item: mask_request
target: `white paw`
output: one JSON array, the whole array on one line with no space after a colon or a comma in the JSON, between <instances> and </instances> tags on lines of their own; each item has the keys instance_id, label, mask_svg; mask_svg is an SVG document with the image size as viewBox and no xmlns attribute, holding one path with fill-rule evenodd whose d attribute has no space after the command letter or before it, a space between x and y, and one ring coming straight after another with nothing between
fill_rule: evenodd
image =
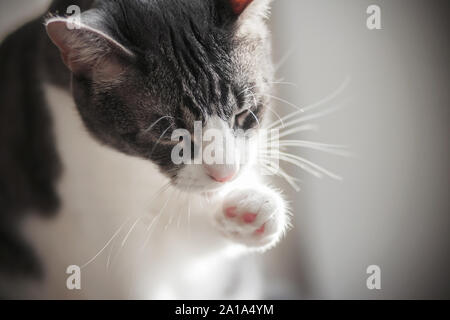
<instances>
[{"instance_id":1,"label":"white paw","mask_svg":"<svg viewBox=\"0 0 450 320\"><path fill-rule=\"evenodd\" d=\"M274 246L285 232L289 224L289 219L284 201L278 193L268 188L256 189L239 189L228 194L224 199L222 208L215 214L215 221L218 228L226 237L236 242L258 250L264 251Z\"/></svg>"}]
</instances>

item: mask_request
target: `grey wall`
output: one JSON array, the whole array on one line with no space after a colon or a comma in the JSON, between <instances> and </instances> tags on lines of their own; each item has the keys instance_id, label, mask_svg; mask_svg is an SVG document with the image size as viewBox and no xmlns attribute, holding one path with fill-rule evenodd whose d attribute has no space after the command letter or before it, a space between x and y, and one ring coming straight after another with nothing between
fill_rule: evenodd
<instances>
[{"instance_id":1,"label":"grey wall","mask_svg":"<svg viewBox=\"0 0 450 320\"><path fill-rule=\"evenodd\" d=\"M300 194L290 193L294 203L297 228L295 234L300 250L298 271L308 283L307 297L320 298L415 298L450 297L449 266L449 175L450 171L449 150L449 82L450 78L448 6L445 1L395 1L277 0L273 12L273 29L276 57L280 59L290 49L293 53L279 72L279 76L298 84L298 88L281 87L278 92L280 96L301 106L310 104L328 95L349 75L353 80L336 104L348 98L352 99L345 108L317 122L321 127L321 132L297 136L302 139L350 145L356 156L352 158L341 158L304 150L298 151L306 157L342 175L344 182L314 179L290 167L290 173L303 179L303 190ZM366 267L373 264L380 265L382 273L382 290L374 292L366 289ZM369 31L366 26L366 9L371 4L381 5L383 30Z\"/></svg>"},{"instance_id":2,"label":"grey wall","mask_svg":"<svg viewBox=\"0 0 450 320\"><path fill-rule=\"evenodd\" d=\"M46 0L0 0L0 39L2 38L29 19L30 19L43 12L50 1Z\"/></svg>"}]
</instances>

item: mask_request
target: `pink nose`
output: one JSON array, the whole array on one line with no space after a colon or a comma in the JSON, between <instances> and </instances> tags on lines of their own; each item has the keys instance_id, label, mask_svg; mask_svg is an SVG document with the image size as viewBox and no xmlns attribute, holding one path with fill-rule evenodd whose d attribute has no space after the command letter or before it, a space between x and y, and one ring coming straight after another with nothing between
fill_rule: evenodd
<instances>
[{"instance_id":1,"label":"pink nose","mask_svg":"<svg viewBox=\"0 0 450 320\"><path fill-rule=\"evenodd\" d=\"M225 183L233 179L233 178L235 174L234 173L230 175L225 177L216 176L211 174L209 176L214 180L221 183Z\"/></svg>"},{"instance_id":2,"label":"pink nose","mask_svg":"<svg viewBox=\"0 0 450 320\"><path fill-rule=\"evenodd\" d=\"M212 179L217 182L224 183L231 181L235 176L237 172L235 168L224 168L208 167L207 165L206 169L208 176Z\"/></svg>"}]
</instances>

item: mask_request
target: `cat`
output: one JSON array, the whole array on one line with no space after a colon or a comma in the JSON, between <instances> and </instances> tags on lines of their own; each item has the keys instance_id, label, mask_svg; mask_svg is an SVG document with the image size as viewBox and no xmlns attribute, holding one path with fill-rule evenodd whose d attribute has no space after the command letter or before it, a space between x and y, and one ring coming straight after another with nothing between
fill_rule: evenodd
<instances>
[{"instance_id":1,"label":"cat","mask_svg":"<svg viewBox=\"0 0 450 320\"><path fill-rule=\"evenodd\" d=\"M263 284L259 268L248 253L262 253L276 246L290 226L288 208L281 192L271 187L255 162L243 160L256 146L251 143L233 143L233 150L219 150L238 154L232 163L173 163L173 150L177 142L170 138L178 128L192 135L193 160L204 156L195 151L197 145L209 143L194 136L195 123L200 123L202 131L216 130L232 141L250 139L232 133L238 130L260 132L268 122L269 98L274 71L271 59L270 33L266 24L271 0L77 0L56 0L49 7L50 15L45 15L21 28L6 39L0 49L1 84L0 89L0 220L0 295L13 298L54 299L257 299L263 297ZM68 290L68 266L79 266L81 271L81 289ZM63 16L71 4L81 8L81 16Z\"/></svg>"}]
</instances>

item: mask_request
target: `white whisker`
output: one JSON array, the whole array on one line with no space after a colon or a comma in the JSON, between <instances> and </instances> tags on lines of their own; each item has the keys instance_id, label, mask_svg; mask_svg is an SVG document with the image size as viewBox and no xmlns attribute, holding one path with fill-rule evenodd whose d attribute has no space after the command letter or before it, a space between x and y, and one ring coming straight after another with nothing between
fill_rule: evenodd
<instances>
[{"instance_id":1,"label":"white whisker","mask_svg":"<svg viewBox=\"0 0 450 320\"><path fill-rule=\"evenodd\" d=\"M150 206L152 201L161 196L166 192L172 187L172 183L173 182L169 181L161 187L149 200L146 200L146 207ZM141 217L148 216L148 214L142 214Z\"/></svg>"},{"instance_id":2,"label":"white whisker","mask_svg":"<svg viewBox=\"0 0 450 320\"><path fill-rule=\"evenodd\" d=\"M141 221L141 217L139 217L134 223L131 227L126 235L123 240L121 244L121 247L122 249L125 245L129 237L136 227L139 222Z\"/></svg>"},{"instance_id":3,"label":"white whisker","mask_svg":"<svg viewBox=\"0 0 450 320\"><path fill-rule=\"evenodd\" d=\"M165 225L164 230L166 231L172 224L178 211L178 215L179 214L179 210L176 210L176 211L171 213L170 216L168 223ZM176 198L180 198L181 196L181 190L177 190ZM179 209L179 207L177 208Z\"/></svg>"},{"instance_id":4,"label":"white whisker","mask_svg":"<svg viewBox=\"0 0 450 320\"><path fill-rule=\"evenodd\" d=\"M349 152L341 149L348 149L348 147L344 146L326 144L306 141L300 141L290 140L292 141L286 140L288 141L280 141L279 144L280 147L297 147L306 148L323 152L340 156L349 157L353 154Z\"/></svg>"},{"instance_id":5,"label":"white whisker","mask_svg":"<svg viewBox=\"0 0 450 320\"><path fill-rule=\"evenodd\" d=\"M145 215L145 214L141 215L140 215L132 225L122 241L120 246L118 249L117 253L115 254L115 258L120 255L121 252L130 236L135 229L138 224L142 219ZM170 189L170 182L168 182L168 183L162 186L154 195L149 201L153 200L154 199L161 194L165 192L169 187ZM108 257L107 267L108 269L111 262L110 259L111 261L112 248L111 251ZM131 216L127 221L127 222L131 220Z\"/></svg>"},{"instance_id":6,"label":"white whisker","mask_svg":"<svg viewBox=\"0 0 450 320\"><path fill-rule=\"evenodd\" d=\"M182 216L181 209L178 214L177 222L176 226L178 230L179 229L181 225L181 218Z\"/></svg>"},{"instance_id":7,"label":"white whisker","mask_svg":"<svg viewBox=\"0 0 450 320\"><path fill-rule=\"evenodd\" d=\"M87 262L81 266L81 269L83 269L86 267L98 258L111 243L118 235L122 230L125 225L127 224L130 219L129 217L117 230L110 239L98 253L92 258Z\"/></svg>"},{"instance_id":8,"label":"white whisker","mask_svg":"<svg viewBox=\"0 0 450 320\"><path fill-rule=\"evenodd\" d=\"M317 178L321 179L323 178L323 174L315 170L309 166L305 164L298 162L298 161L287 158L280 156L279 159L286 162L290 163L298 167L308 173L316 177ZM269 159L273 159L275 157L269 157Z\"/></svg>"},{"instance_id":9,"label":"white whisker","mask_svg":"<svg viewBox=\"0 0 450 320\"><path fill-rule=\"evenodd\" d=\"M188 239L192 238L191 237L191 200L189 197L188 204L188 212L187 216L188 222Z\"/></svg>"},{"instance_id":10,"label":"white whisker","mask_svg":"<svg viewBox=\"0 0 450 320\"><path fill-rule=\"evenodd\" d=\"M256 98L253 92L250 91L251 89L255 87L256 86L249 88L248 88L244 90L238 96L246 92L249 92L252 96L255 108L256 106L257 108L258 103ZM252 115L255 119L258 124L259 127L261 127L260 121L259 119L251 109L248 109L248 110Z\"/></svg>"},{"instance_id":11,"label":"white whisker","mask_svg":"<svg viewBox=\"0 0 450 320\"><path fill-rule=\"evenodd\" d=\"M164 116L162 117L157 120L150 126L149 127L149 128L144 131L147 132L148 132L152 130L156 125L157 124L164 119L168 118L173 119L173 117L171 116Z\"/></svg>"},{"instance_id":12,"label":"white whisker","mask_svg":"<svg viewBox=\"0 0 450 320\"><path fill-rule=\"evenodd\" d=\"M267 94L262 94L265 96L278 101L286 104L293 107L299 111L300 113L304 113L305 112L304 109L303 109L296 105L284 99L273 95Z\"/></svg>"},{"instance_id":13,"label":"white whisker","mask_svg":"<svg viewBox=\"0 0 450 320\"><path fill-rule=\"evenodd\" d=\"M149 242L154 228L152 227L157 223L158 223L163 214L165 209L168 204L171 197L168 197L166 201L160 211L152 220L150 224L147 229L148 234L149 233L146 240L145 241L143 246L142 249L145 249Z\"/></svg>"},{"instance_id":14,"label":"white whisker","mask_svg":"<svg viewBox=\"0 0 450 320\"><path fill-rule=\"evenodd\" d=\"M294 48L292 48L286 52L275 66L274 68L275 72L279 71L289 59L293 54L295 52L296 48L292 47Z\"/></svg>"},{"instance_id":15,"label":"white whisker","mask_svg":"<svg viewBox=\"0 0 450 320\"><path fill-rule=\"evenodd\" d=\"M323 173L331 178L339 181L344 180L339 176L320 166L310 161L299 156L283 152L280 152L275 156L271 153L270 157L278 157L279 155L279 159L287 162L291 162L293 164L297 163L300 165L307 165L318 171Z\"/></svg>"},{"instance_id":16,"label":"white whisker","mask_svg":"<svg viewBox=\"0 0 450 320\"><path fill-rule=\"evenodd\" d=\"M171 129L172 125L170 126L166 129L165 129L156 142L150 153L149 157L151 157L159 144L159 143L161 140L170 129Z\"/></svg>"},{"instance_id":17,"label":"white whisker","mask_svg":"<svg viewBox=\"0 0 450 320\"><path fill-rule=\"evenodd\" d=\"M318 119L326 116L333 113L334 112L339 109L349 101L349 99L348 99L334 107L325 110L314 114L298 118L291 121L287 123L285 123L285 126L288 127L299 124L305 122Z\"/></svg>"},{"instance_id":18,"label":"white whisker","mask_svg":"<svg viewBox=\"0 0 450 320\"><path fill-rule=\"evenodd\" d=\"M294 178L286 173L283 169L279 168L274 168L269 165L273 165L273 163L270 159L266 158L262 158L264 159L260 159L260 164L270 172L281 177L285 179L288 183L295 191L299 192L301 189L298 185L296 181L297 179Z\"/></svg>"},{"instance_id":19,"label":"white whisker","mask_svg":"<svg viewBox=\"0 0 450 320\"><path fill-rule=\"evenodd\" d=\"M280 115L270 107L269 106L265 106L268 110L274 114L279 120L280 121L283 128L285 127L284 122Z\"/></svg>"},{"instance_id":20,"label":"white whisker","mask_svg":"<svg viewBox=\"0 0 450 320\"><path fill-rule=\"evenodd\" d=\"M112 253L115 245L115 241L114 241L111 246L108 254L106 266L107 271L109 271L109 269L111 261Z\"/></svg>"},{"instance_id":21,"label":"white whisker","mask_svg":"<svg viewBox=\"0 0 450 320\"><path fill-rule=\"evenodd\" d=\"M319 100L319 101L312 104L303 108L302 108L297 112L292 113L284 117L283 120L286 121L298 115L319 107L328 103L335 99L338 96L345 90L351 81L351 77L347 77L344 81L339 87L339 88L323 99ZM269 128L276 126L280 124L281 123L277 121L270 125ZM288 103L293 105L294 107L299 108L299 107L285 100Z\"/></svg>"},{"instance_id":22,"label":"white whisker","mask_svg":"<svg viewBox=\"0 0 450 320\"><path fill-rule=\"evenodd\" d=\"M254 112L249 109L247 110L250 112L257 122L259 127L261 127L261 126L260 122L258 118L254 113Z\"/></svg>"},{"instance_id":23,"label":"white whisker","mask_svg":"<svg viewBox=\"0 0 450 320\"><path fill-rule=\"evenodd\" d=\"M316 131L316 133L319 129L319 127L318 125L308 124L306 125L305 125L287 130L282 132L276 137L277 139L286 137L287 136L297 133L311 131ZM284 124L282 125L284 126L279 129L284 128L287 126ZM277 129L279 128L275 128L273 129Z\"/></svg>"},{"instance_id":24,"label":"white whisker","mask_svg":"<svg viewBox=\"0 0 450 320\"><path fill-rule=\"evenodd\" d=\"M268 82L271 84L286 85L296 87L298 87L298 84L292 82L280 81L276 81L274 82Z\"/></svg>"}]
</instances>

